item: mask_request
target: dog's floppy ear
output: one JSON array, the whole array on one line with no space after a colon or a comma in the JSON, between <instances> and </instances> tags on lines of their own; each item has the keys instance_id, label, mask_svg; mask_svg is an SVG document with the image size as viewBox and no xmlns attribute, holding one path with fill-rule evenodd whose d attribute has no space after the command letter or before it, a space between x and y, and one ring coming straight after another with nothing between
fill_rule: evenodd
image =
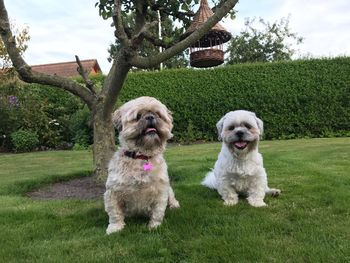
<instances>
[{"instance_id":1,"label":"dog's floppy ear","mask_svg":"<svg viewBox=\"0 0 350 263\"><path fill-rule=\"evenodd\" d=\"M257 124L258 127L260 132L260 138L262 138L264 129L263 125L263 121L255 115L255 117Z\"/></svg>"},{"instance_id":2,"label":"dog's floppy ear","mask_svg":"<svg viewBox=\"0 0 350 263\"><path fill-rule=\"evenodd\" d=\"M225 118L225 116L223 116L217 123L216 125L218 133L218 139L221 140L222 138L221 133L222 135L223 126Z\"/></svg>"},{"instance_id":3,"label":"dog's floppy ear","mask_svg":"<svg viewBox=\"0 0 350 263\"><path fill-rule=\"evenodd\" d=\"M121 111L120 110L116 110L113 114L112 117L112 121L114 125L117 129L120 132L122 129L121 113Z\"/></svg>"},{"instance_id":4,"label":"dog's floppy ear","mask_svg":"<svg viewBox=\"0 0 350 263\"><path fill-rule=\"evenodd\" d=\"M166 118L169 123L170 130L169 131L169 139L173 137L174 136L171 132L171 131L173 128L173 119L172 112L168 109L166 107L166 114L167 114Z\"/></svg>"},{"instance_id":5,"label":"dog's floppy ear","mask_svg":"<svg viewBox=\"0 0 350 263\"><path fill-rule=\"evenodd\" d=\"M263 133L263 121L257 117L255 113L250 111L249 113L254 117L257 124L258 128L260 132L260 137L262 137Z\"/></svg>"},{"instance_id":6,"label":"dog's floppy ear","mask_svg":"<svg viewBox=\"0 0 350 263\"><path fill-rule=\"evenodd\" d=\"M253 116L254 117L258 127L260 134L260 138L262 138L263 132L264 130L263 125L263 121L259 118L258 118L254 112L250 112L251 116L252 114Z\"/></svg>"},{"instance_id":7,"label":"dog's floppy ear","mask_svg":"<svg viewBox=\"0 0 350 263\"><path fill-rule=\"evenodd\" d=\"M173 116L172 112L168 109L166 107L166 111L167 115L166 118L168 119L167 122L168 120L171 124L173 121Z\"/></svg>"}]
</instances>

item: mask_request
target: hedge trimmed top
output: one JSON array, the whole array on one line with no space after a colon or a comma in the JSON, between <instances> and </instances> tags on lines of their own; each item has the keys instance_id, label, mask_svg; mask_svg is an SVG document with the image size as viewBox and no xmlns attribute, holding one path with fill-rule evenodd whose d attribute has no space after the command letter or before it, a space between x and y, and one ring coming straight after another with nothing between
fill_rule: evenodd
<instances>
[{"instance_id":1,"label":"hedge trimmed top","mask_svg":"<svg viewBox=\"0 0 350 263\"><path fill-rule=\"evenodd\" d=\"M305 137L306 136L314 137L325 136L330 133L336 133L350 131L350 57L341 57L332 59L319 59L266 63L241 64L205 70L182 69L166 70L159 72L134 72L129 74L119 100L118 105L139 96L153 96L163 102L173 112L175 140L184 140L189 136L196 140L213 140L217 138L215 124L226 112L238 109L246 109L255 112L265 123L265 138Z\"/></svg>"}]
</instances>

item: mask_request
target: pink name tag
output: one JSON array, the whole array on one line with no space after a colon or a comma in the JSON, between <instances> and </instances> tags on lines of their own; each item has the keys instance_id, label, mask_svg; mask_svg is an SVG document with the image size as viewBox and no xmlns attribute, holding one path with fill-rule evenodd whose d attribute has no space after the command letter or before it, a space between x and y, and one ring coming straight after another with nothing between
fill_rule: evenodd
<instances>
[{"instance_id":1,"label":"pink name tag","mask_svg":"<svg viewBox=\"0 0 350 263\"><path fill-rule=\"evenodd\" d=\"M143 165L143 169L144 171L148 171L152 170L153 166L151 163L144 163Z\"/></svg>"}]
</instances>

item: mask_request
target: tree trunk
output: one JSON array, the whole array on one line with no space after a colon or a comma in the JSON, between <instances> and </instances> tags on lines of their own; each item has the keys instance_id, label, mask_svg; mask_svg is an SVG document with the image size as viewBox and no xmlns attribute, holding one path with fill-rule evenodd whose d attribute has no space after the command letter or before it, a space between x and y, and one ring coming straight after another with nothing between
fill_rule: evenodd
<instances>
[{"instance_id":1,"label":"tree trunk","mask_svg":"<svg viewBox=\"0 0 350 263\"><path fill-rule=\"evenodd\" d=\"M115 151L115 134L111 114L104 116L103 111L102 103L100 104L96 104L92 112L93 122L93 130L94 134L93 139L93 153L94 171L94 175L96 180L101 183L105 182L107 177L108 171L108 164Z\"/></svg>"},{"instance_id":2,"label":"tree trunk","mask_svg":"<svg viewBox=\"0 0 350 263\"><path fill-rule=\"evenodd\" d=\"M118 96L123 86L124 81L131 67L147 68L151 68L161 63L187 48L199 39L218 22L234 7L238 0L228 0L224 1L212 16L192 34L158 55L142 57L138 55L139 46L145 37L145 32L150 30L152 23L146 23L145 15L149 15L146 8L141 11L139 1L132 1L131 8L135 5L137 10L136 25L133 36L128 36L123 25L123 19L122 2L126 5L124 1L114 1L114 10L112 15L115 28L115 34L121 45L118 55L104 83L102 90L97 94L87 79L82 75L86 85L84 86L70 79L66 78L39 73L31 70L31 69L24 60L18 50L15 39L11 31L7 12L3 0L0 0L0 35L1 39L4 44L14 66L23 80L29 83L36 83L54 86L58 88L64 89L81 98L88 106L92 112L94 136L93 156L95 169L95 178L100 181L106 181L108 163L115 149L115 140L114 129L112 124L111 115ZM141 0L143 7L147 7L149 3Z\"/></svg>"}]
</instances>

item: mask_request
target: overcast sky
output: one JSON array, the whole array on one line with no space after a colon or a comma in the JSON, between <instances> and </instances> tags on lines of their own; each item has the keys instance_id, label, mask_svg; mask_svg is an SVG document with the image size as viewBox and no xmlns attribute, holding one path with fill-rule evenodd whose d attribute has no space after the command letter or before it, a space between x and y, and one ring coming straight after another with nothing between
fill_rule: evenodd
<instances>
[{"instance_id":1,"label":"overcast sky","mask_svg":"<svg viewBox=\"0 0 350 263\"><path fill-rule=\"evenodd\" d=\"M29 26L29 31L31 38L28 49L25 54L25 60L31 65L70 61L75 60L74 55L78 55L81 59L97 59L104 73L108 73L110 65L107 60L108 55L107 48L113 42L113 29L110 25L112 21L104 21L98 14L98 9L93 6L98 0L4 0L10 19L19 27L25 25ZM350 0L335 0L331 1L317 0L241 0L234 9L238 11L236 20L225 20L223 24L232 34L238 33L243 27L244 19L248 17L260 17L271 23L284 17L290 16L290 26L291 30L304 38L304 43L298 46L300 56L311 54L315 57L328 56L350 55Z\"/></svg>"}]
</instances>

